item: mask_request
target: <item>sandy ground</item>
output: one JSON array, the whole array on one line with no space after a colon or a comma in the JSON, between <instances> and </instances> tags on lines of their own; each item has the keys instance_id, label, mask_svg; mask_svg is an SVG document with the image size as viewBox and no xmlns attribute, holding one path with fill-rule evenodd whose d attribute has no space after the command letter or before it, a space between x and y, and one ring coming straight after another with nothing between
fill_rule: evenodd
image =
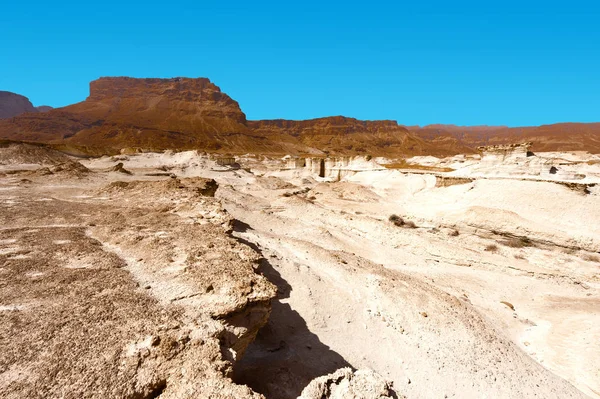
<instances>
[{"instance_id":1,"label":"sandy ground","mask_svg":"<svg viewBox=\"0 0 600 399\"><path fill-rule=\"evenodd\" d=\"M394 209L374 209L370 200L363 208L353 200L339 199L329 188L319 187L314 204L298 198L272 198L253 209L248 206L252 199L245 195L226 207L235 217L246 221L254 229L240 234L280 259L278 271L292 288L288 304L306 319L310 330L355 367L368 366L393 378L397 386L410 397L434 397L441 391L460 397L480 397L484 393L494 397L530 397L537 389L527 392L525 383L519 380L524 368L534 368L532 360L571 381L591 396L597 392L600 327L598 289L598 262L579 258L588 254L565 254L563 248L510 248L497 243L498 239L485 232L470 232L467 228L457 237L450 237L446 231L431 230L435 226L413 229L397 229L380 216L390 214ZM381 278L351 270L340 271L338 262L325 260L336 250L351 255L352 261L368 260L386 269L401 272L397 275L417 277L419 282L427 282L441 291L426 294L412 282L414 300L384 290L375 294L371 290L379 284ZM441 301L446 292L477 310L472 316L461 308L454 311L420 302ZM467 337L455 338L461 343L454 347L450 344L461 329L451 324L455 316L460 327L469 326L463 333L473 336L471 345ZM508 339L496 352L487 340L487 334ZM427 319L406 319L394 314L400 308L415 316L426 311ZM425 333L422 325L429 322L438 317L443 325L433 332ZM506 381L488 381L486 377L500 371L510 374ZM490 351L472 358L468 354L483 344ZM514 365L516 357L525 362L510 373L505 370L506 364ZM224 199L236 198L236 192L222 190L220 194ZM485 323L474 328L471 318L481 317ZM484 251L489 244L500 248L494 253ZM519 351L527 352L532 358L521 359ZM426 353L419 353L419 347L428 345ZM453 350L442 355L438 352L443 348ZM379 326L375 316L380 316L384 324ZM359 188L347 187L348 191L360 192ZM510 309L503 301L510 303L516 310ZM461 223L451 225L461 230ZM415 341L406 343L407 335ZM482 368L484 377L475 370ZM542 397L554 396L547 391ZM427 221L415 218L421 225ZM342 318L332 323L331 317ZM490 368L495 362L504 364Z\"/></svg>"},{"instance_id":2,"label":"sandy ground","mask_svg":"<svg viewBox=\"0 0 600 399\"><path fill-rule=\"evenodd\" d=\"M278 288L268 322L233 370L233 380L271 398L295 398L315 378L345 367L371 369L393 382L394 391L409 398L498 398L537 397L541 398L600 397L600 245L600 191L592 186L587 194L552 181L520 164L514 167L515 173L496 174L476 160L427 160L434 165L457 168L448 175L474 177L474 181L437 188L435 175L426 172L360 168L345 172L341 181L319 178L304 170L285 169L277 160L258 161L250 156L242 162L242 168L219 167L206 156L192 152L114 157L81 161L92 170L105 173L119 161L133 174L118 179L169 179L168 175L213 177L219 184L216 196L235 220L233 236L263 254L258 270ZM392 213L416 224L415 228L399 227L387 220ZM186 217L196 213L184 199L177 213ZM8 189L3 190L3 201L19 201ZM510 159L501 164L503 172L511 169ZM586 183L595 183L593 173L588 171Z\"/></svg>"},{"instance_id":3,"label":"sandy ground","mask_svg":"<svg viewBox=\"0 0 600 399\"><path fill-rule=\"evenodd\" d=\"M394 381L396 389L410 397L565 397L579 395L570 383L588 396L599 397L600 387L600 303L598 299L600 264L596 253L600 248L600 199L596 186L586 195L540 176L537 160L532 167L515 162L512 174L485 173L491 165L471 160L466 162L438 161L437 166L451 165L458 170L448 174L479 177L472 182L437 188L435 175L391 170L360 170L364 161L338 183L319 178L303 170L284 169L278 161L258 162L248 157L242 170L221 171L199 156L190 164L187 154L167 155L174 174L201 174L221 182L217 195L239 223L235 235L263 253L262 272L278 286L279 301L274 305L272 316L236 370L236 378L270 397L295 397L310 379L346 365L371 368ZM134 157L125 162L126 167L151 167L161 155ZM392 213L416 223L415 229L396 227L387 220ZM89 166L107 167L109 160L91 162ZM501 170L511 170L511 159L502 162ZM594 174L588 172L587 182L594 183Z\"/></svg>"}]
</instances>

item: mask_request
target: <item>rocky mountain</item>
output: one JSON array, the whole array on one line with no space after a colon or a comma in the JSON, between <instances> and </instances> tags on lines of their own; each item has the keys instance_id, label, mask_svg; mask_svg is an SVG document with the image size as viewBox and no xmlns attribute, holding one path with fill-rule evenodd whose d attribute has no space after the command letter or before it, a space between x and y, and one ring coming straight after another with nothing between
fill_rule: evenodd
<instances>
[{"instance_id":1,"label":"rocky mountain","mask_svg":"<svg viewBox=\"0 0 600 399\"><path fill-rule=\"evenodd\" d=\"M28 112L38 112L38 111L29 100L28 98L18 94L6 91L0 91L0 118L9 118Z\"/></svg>"},{"instance_id":2,"label":"rocky mountain","mask_svg":"<svg viewBox=\"0 0 600 399\"><path fill-rule=\"evenodd\" d=\"M583 150L600 153L600 124L559 124L536 127L510 128L503 126L482 126L464 127L451 125L403 126L392 120L364 121L342 116L336 116L299 121L278 119L272 120L247 121L238 103L222 91L207 78L142 79L123 77L104 77L90 83L90 95L85 101L58 109L36 108L24 97L0 91L0 117L9 118L0 120L0 139L49 143L68 151L92 154L117 153L126 150L142 150L147 151L197 149L213 152L312 155L334 154L341 155L372 155L389 156L432 155L443 156L461 153L474 153L479 146L531 141L534 151L565 150Z\"/></svg>"},{"instance_id":3,"label":"rocky mountain","mask_svg":"<svg viewBox=\"0 0 600 399\"><path fill-rule=\"evenodd\" d=\"M36 108L38 112L46 112L52 109L53 109L53 107L44 105L40 106L36 106L35 108Z\"/></svg>"},{"instance_id":4,"label":"rocky mountain","mask_svg":"<svg viewBox=\"0 0 600 399\"><path fill-rule=\"evenodd\" d=\"M0 137L16 140L41 142L115 150L127 147L140 147L151 150L193 148L216 150L231 136L249 134L245 116L237 103L206 78L140 79L118 77L99 79L90 83L90 95L85 101L62 108L54 109L44 113L28 114L0 122Z\"/></svg>"},{"instance_id":5,"label":"rocky mountain","mask_svg":"<svg viewBox=\"0 0 600 399\"><path fill-rule=\"evenodd\" d=\"M90 95L85 101L41 114L27 114L0 122L0 138L15 140L51 143L94 153L117 152L127 148L140 148L144 150L191 149L239 153L254 152L273 154L334 153L369 154L418 154L432 150L429 145L393 121L363 121L339 116L303 121L271 120L248 122L238 103L205 78L141 79L118 77L99 79L90 83Z\"/></svg>"}]
</instances>

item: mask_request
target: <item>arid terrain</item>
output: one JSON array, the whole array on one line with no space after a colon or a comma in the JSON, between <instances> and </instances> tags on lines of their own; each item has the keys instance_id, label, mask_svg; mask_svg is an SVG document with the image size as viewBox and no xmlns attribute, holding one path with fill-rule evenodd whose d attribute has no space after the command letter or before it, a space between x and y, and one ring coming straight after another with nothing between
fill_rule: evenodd
<instances>
[{"instance_id":1,"label":"arid terrain","mask_svg":"<svg viewBox=\"0 0 600 399\"><path fill-rule=\"evenodd\" d=\"M255 398L445 398L600 398L600 156L582 152L532 152L529 144L491 147L451 157L417 156L403 159L363 156L224 156L195 151L166 151L77 159L41 145L3 144L0 155L0 397Z\"/></svg>"},{"instance_id":2,"label":"arid terrain","mask_svg":"<svg viewBox=\"0 0 600 399\"><path fill-rule=\"evenodd\" d=\"M366 121L340 116L298 121L280 119L248 121L239 104L206 78L143 79L115 77L91 81L88 99L62 108L34 107L26 97L0 91L0 377L0 398L303 398L600 398L600 154L600 124L560 124L519 128L451 125L403 126L392 120Z\"/></svg>"},{"instance_id":3,"label":"arid terrain","mask_svg":"<svg viewBox=\"0 0 600 399\"><path fill-rule=\"evenodd\" d=\"M529 127L477 126L467 127L450 125L404 126L393 120L379 120L367 121L344 116L330 116L307 120L248 120L241 105L207 78L186 78L180 77L167 79L118 77L102 77L89 84L89 96L81 102L60 108L35 107L24 97L10 92L0 92L0 139L50 144L54 147L71 154L93 156L169 150L200 150L214 153L243 155L249 153L276 156L292 155L383 156L390 158L432 155L442 157L461 154L477 154L477 147L532 142L532 151L583 151L600 154L600 123L563 123Z\"/></svg>"}]
</instances>

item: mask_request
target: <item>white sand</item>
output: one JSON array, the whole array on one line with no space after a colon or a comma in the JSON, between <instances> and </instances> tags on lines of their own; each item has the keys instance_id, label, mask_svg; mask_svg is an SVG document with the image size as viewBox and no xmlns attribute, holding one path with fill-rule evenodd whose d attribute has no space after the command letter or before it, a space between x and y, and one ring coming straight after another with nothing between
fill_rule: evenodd
<instances>
[{"instance_id":1,"label":"white sand","mask_svg":"<svg viewBox=\"0 0 600 399\"><path fill-rule=\"evenodd\" d=\"M291 309L319 341L356 368L368 367L393 380L397 390L412 398L449 397L471 398L488 397L577 397L579 392L600 399L600 266L594 253L600 251L600 191L596 185L587 195L546 180L593 183L600 182L600 165L587 162L596 158L583 154L542 154L534 159L491 163L458 156L448 160L412 159L433 166L457 168L448 175L478 178L474 182L446 187L435 187L435 175L373 169L363 162L351 165L352 173L345 173L341 182L328 182L303 170L279 170L280 161L245 161L257 174L240 170L223 172L207 157L190 152L175 154L147 154L83 162L90 168L106 168L120 162L137 178L152 169L167 165L169 172L182 176L198 175L216 178L221 187L217 193L229 212L251 227L235 234L260 248L271 265L271 272L292 288L287 297L281 297L281 308ZM282 364L290 370L314 367L321 359L312 359L306 348L309 337L280 327L289 321L289 313L273 311L273 338L286 342L285 350L265 358L258 342L254 353L249 349L247 366L267 370L291 352L304 363ZM513 247L503 245L506 233L529 238L535 246ZM399 228L386 221L393 212L418 224L416 229ZM565 173L550 176L541 172L561 158L570 162L560 167ZM265 180L271 175L299 187L289 189ZM308 186L309 192L283 197ZM586 177L573 179L576 173ZM458 236L449 235L456 228ZM486 251L491 244L498 248Z\"/></svg>"}]
</instances>

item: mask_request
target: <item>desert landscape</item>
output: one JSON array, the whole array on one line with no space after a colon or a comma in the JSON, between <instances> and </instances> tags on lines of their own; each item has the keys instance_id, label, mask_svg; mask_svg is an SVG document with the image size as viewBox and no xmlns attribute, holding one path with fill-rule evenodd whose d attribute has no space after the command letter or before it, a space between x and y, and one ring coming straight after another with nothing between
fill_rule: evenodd
<instances>
[{"instance_id":1,"label":"desert landscape","mask_svg":"<svg viewBox=\"0 0 600 399\"><path fill-rule=\"evenodd\" d=\"M468 128L448 125L404 126L394 121L364 121L340 116L306 120L247 120L238 103L205 78L139 79L120 77L95 80L85 101L62 108L35 107L24 97L0 92L0 269L0 397L9 398L455 398L600 398L600 123L574 124L518 128L481 126Z\"/></svg>"}]
</instances>

